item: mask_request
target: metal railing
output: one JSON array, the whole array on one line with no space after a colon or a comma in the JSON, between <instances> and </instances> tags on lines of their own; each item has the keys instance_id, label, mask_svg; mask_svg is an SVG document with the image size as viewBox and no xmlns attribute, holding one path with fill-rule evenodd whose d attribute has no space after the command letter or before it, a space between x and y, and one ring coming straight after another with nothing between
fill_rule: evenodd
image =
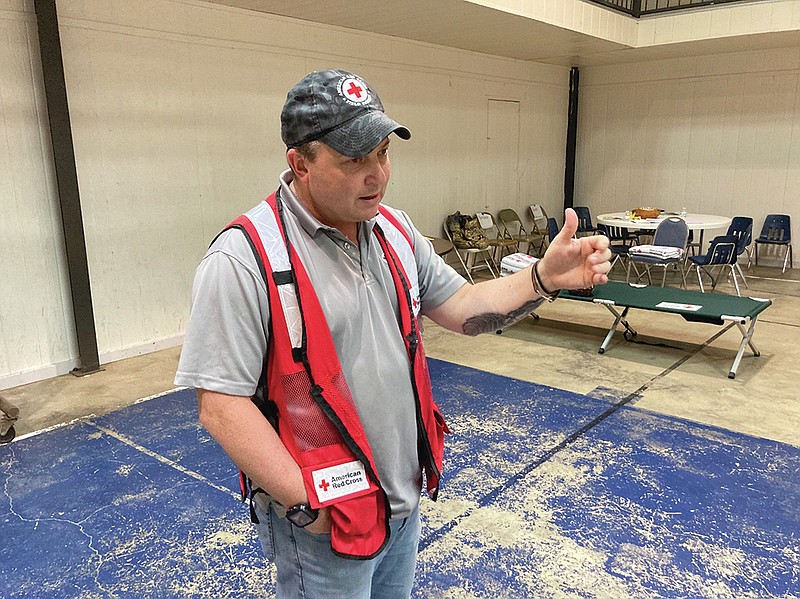
<instances>
[{"instance_id":1,"label":"metal railing","mask_svg":"<svg viewBox=\"0 0 800 599\"><path fill-rule=\"evenodd\" d=\"M619 11L637 18L641 16L646 15L670 11L701 7L733 2L753 1L751 0L588 0L591 2Z\"/></svg>"}]
</instances>

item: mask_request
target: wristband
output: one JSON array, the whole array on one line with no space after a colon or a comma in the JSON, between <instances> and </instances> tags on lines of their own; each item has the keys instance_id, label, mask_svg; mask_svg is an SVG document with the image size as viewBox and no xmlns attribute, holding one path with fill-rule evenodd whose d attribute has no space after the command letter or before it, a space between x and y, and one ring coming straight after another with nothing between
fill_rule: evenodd
<instances>
[{"instance_id":1,"label":"wristband","mask_svg":"<svg viewBox=\"0 0 800 599\"><path fill-rule=\"evenodd\" d=\"M532 267L531 276L532 285L535 292L542 298L550 302L554 301L558 296L560 289L551 292L546 289L542 282L537 269L539 262L538 260Z\"/></svg>"}]
</instances>

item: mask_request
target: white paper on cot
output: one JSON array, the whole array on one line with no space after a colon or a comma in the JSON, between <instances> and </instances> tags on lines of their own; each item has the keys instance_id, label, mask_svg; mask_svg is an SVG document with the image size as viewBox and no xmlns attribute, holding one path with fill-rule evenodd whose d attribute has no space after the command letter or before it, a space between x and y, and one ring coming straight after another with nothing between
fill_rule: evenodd
<instances>
[{"instance_id":1,"label":"white paper on cot","mask_svg":"<svg viewBox=\"0 0 800 599\"><path fill-rule=\"evenodd\" d=\"M701 305L697 305L685 304L670 302L661 302L655 306L659 308L664 308L672 310L697 311L703 307Z\"/></svg>"}]
</instances>

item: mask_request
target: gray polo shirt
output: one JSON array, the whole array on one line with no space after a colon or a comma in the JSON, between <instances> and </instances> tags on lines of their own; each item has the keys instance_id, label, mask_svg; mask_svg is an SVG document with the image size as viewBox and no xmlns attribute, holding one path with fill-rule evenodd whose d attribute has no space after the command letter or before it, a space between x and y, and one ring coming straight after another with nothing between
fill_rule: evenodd
<instances>
[{"instance_id":1,"label":"gray polo shirt","mask_svg":"<svg viewBox=\"0 0 800 599\"><path fill-rule=\"evenodd\" d=\"M415 408L408 357L399 328L397 296L390 272L372 230L374 218L359 226L359 246L355 246L338 231L320 223L301 205L289 187L291 170L281 174L281 197L284 203L286 232L309 275L330 326L337 354L375 457L378 472L391 503L393 518L407 517L419 501L421 477L417 454ZM267 351L269 311L267 292L256 261L244 236L238 229L224 232L211 246L197 270L193 287L192 310L175 380L176 385L195 387L232 395L247 396L254 394ZM422 314L444 302L467 282L435 253L430 242L416 230L405 212L392 210L412 239L418 272Z\"/></svg>"}]
</instances>

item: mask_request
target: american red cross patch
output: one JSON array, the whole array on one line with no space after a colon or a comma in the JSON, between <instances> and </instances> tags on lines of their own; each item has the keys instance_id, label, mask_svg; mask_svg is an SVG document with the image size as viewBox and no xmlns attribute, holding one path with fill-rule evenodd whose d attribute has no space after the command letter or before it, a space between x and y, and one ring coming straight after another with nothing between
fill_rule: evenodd
<instances>
[{"instance_id":1,"label":"american red cross patch","mask_svg":"<svg viewBox=\"0 0 800 599\"><path fill-rule=\"evenodd\" d=\"M357 78L353 77L344 77L339 82L337 87L340 95L349 103L353 105L358 105L367 104L371 99L371 95L368 88L364 82Z\"/></svg>"}]
</instances>

